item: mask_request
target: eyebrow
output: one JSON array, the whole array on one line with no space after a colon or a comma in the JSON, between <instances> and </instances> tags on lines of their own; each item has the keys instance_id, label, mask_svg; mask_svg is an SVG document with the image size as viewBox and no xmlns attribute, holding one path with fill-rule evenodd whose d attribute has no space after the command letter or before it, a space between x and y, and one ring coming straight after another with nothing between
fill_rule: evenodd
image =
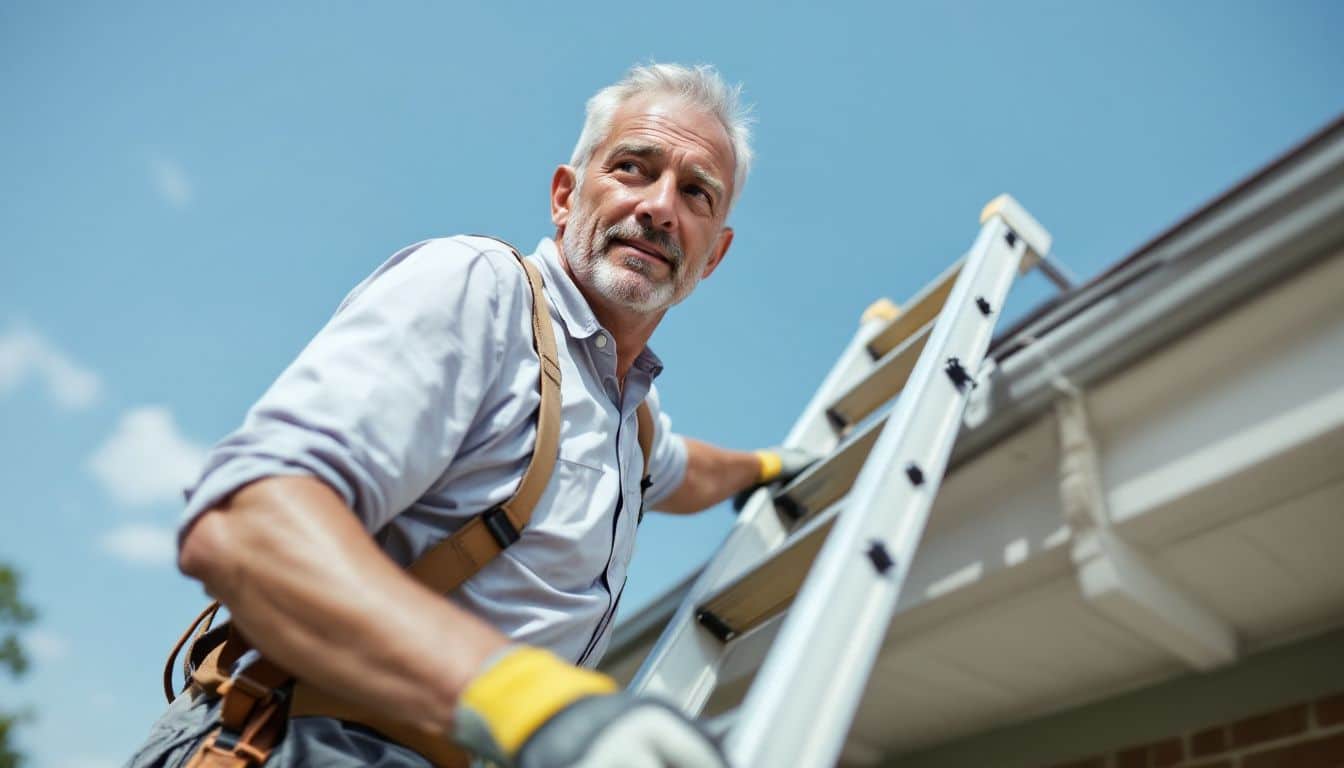
<instances>
[{"instance_id":1,"label":"eyebrow","mask_svg":"<svg viewBox=\"0 0 1344 768\"><path fill-rule=\"evenodd\" d=\"M656 144L637 142L621 142L615 146L609 154L610 159L624 155L644 158L658 159L664 157L666 153L662 147ZM690 166L690 173L698 182L711 189L716 198L722 198L725 193L725 188L722 182L699 164Z\"/></svg>"},{"instance_id":2,"label":"eyebrow","mask_svg":"<svg viewBox=\"0 0 1344 768\"><path fill-rule=\"evenodd\" d=\"M725 193L725 189L722 183L707 171L698 165L694 165L691 169L692 175L702 184L710 188L714 193L716 199L721 199Z\"/></svg>"}]
</instances>

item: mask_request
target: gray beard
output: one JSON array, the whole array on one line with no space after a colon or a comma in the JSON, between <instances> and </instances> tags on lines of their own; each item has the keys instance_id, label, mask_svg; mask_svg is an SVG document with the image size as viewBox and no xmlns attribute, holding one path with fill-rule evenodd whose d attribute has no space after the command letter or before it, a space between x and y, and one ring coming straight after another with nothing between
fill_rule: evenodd
<instances>
[{"instance_id":1,"label":"gray beard","mask_svg":"<svg viewBox=\"0 0 1344 768\"><path fill-rule=\"evenodd\" d=\"M595 234L591 242L582 242L591 225L590 217L580 206L573 210L573 219L565 230L562 241L565 257L580 282L608 301L637 314L652 314L664 310L683 299L695 285L693 281L683 292L678 291L678 280L685 265L684 253L666 233L641 226L631 221L624 221ZM619 239L643 240L660 246L671 262L669 279L650 286L649 264L633 256L623 261L623 269L604 257L612 242ZM641 279L625 270L643 275L648 279Z\"/></svg>"}]
</instances>

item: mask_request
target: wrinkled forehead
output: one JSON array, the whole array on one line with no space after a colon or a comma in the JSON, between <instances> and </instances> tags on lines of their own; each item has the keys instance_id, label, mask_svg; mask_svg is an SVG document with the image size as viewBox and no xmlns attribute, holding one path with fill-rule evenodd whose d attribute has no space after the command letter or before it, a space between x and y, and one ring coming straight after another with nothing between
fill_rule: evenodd
<instances>
[{"instance_id":1,"label":"wrinkled forehead","mask_svg":"<svg viewBox=\"0 0 1344 768\"><path fill-rule=\"evenodd\" d=\"M625 147L636 146L660 150L668 156L696 166L720 179L726 188L731 186L735 168L735 156L727 129L714 114L675 95L652 95L633 98L621 105L614 115L605 137L593 152L593 160L605 159L614 151Z\"/></svg>"}]
</instances>

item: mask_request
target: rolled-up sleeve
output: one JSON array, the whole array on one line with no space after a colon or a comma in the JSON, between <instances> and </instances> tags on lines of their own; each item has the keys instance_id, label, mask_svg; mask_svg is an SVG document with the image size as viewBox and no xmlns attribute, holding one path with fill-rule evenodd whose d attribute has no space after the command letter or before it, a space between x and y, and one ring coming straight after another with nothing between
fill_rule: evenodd
<instances>
[{"instance_id":1,"label":"rolled-up sleeve","mask_svg":"<svg viewBox=\"0 0 1344 768\"><path fill-rule=\"evenodd\" d=\"M681 436L673 432L670 417L662 411L656 387L651 387L645 401L649 404L655 427L652 457L649 463L649 474L653 482L645 499L646 506L652 508L678 488L684 479L687 463L687 448Z\"/></svg>"},{"instance_id":2,"label":"rolled-up sleeve","mask_svg":"<svg viewBox=\"0 0 1344 768\"><path fill-rule=\"evenodd\" d=\"M340 495L372 533L419 498L442 475L460 447L475 414L501 365L502 345L499 334L500 273L488 257L467 243L449 239L421 243L401 250L343 300L334 316L248 412L242 426L212 449L200 480L187 493L188 501L180 531L245 484L272 475L310 475L321 479Z\"/></svg>"}]
</instances>

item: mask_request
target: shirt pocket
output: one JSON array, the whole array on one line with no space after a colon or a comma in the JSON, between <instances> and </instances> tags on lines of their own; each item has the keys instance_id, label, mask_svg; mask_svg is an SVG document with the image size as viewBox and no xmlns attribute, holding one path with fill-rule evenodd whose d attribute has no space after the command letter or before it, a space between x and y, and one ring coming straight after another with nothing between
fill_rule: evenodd
<instances>
[{"instance_id":1,"label":"shirt pocket","mask_svg":"<svg viewBox=\"0 0 1344 768\"><path fill-rule=\"evenodd\" d=\"M551 478L519 540L507 550L511 556L554 589L576 595L585 594L601 587L601 579L612 556L615 530L613 517L619 492L619 484L614 471L560 458L556 461Z\"/></svg>"}]
</instances>

